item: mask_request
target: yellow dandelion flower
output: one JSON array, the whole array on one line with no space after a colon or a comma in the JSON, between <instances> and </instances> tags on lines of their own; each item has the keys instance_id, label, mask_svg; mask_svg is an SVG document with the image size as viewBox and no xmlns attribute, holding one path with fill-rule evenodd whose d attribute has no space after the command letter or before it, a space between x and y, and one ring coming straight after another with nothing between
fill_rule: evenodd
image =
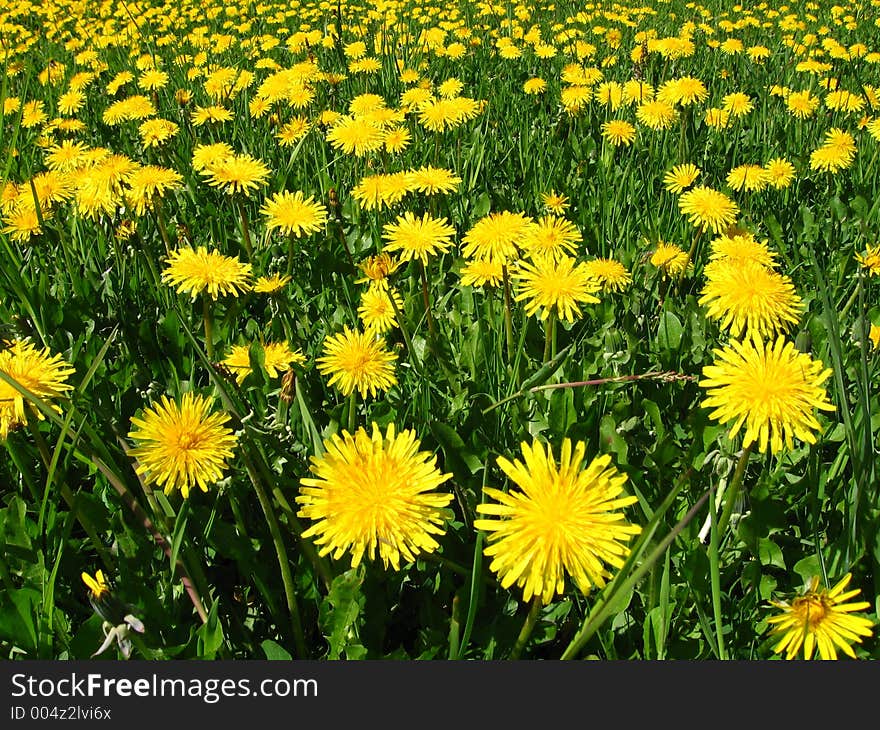
<instances>
[{"instance_id":1,"label":"yellow dandelion flower","mask_svg":"<svg viewBox=\"0 0 880 730\"><path fill-rule=\"evenodd\" d=\"M873 246L867 246L865 254L856 254L856 260L864 270L865 269L869 276L875 276L880 275L880 244Z\"/></svg>"},{"instance_id":2,"label":"yellow dandelion flower","mask_svg":"<svg viewBox=\"0 0 880 730\"><path fill-rule=\"evenodd\" d=\"M324 441L325 454L311 458L310 470L314 476L301 479L300 495L295 500L300 506L297 515L314 523L303 533L302 538L313 538L321 555L332 554L335 560L350 552L352 567L357 567L365 556L372 561L378 555L384 565L399 571L401 560L413 561L419 553L432 552L440 546L433 537L445 533L445 523L452 517L446 506L453 500L453 494L434 491L452 476L436 469L436 457L429 452L419 450L420 442L411 429L398 432L393 424L389 424L383 435L377 423L372 423L372 437L362 427L353 435L344 430Z\"/></svg>"},{"instance_id":3,"label":"yellow dandelion flower","mask_svg":"<svg viewBox=\"0 0 880 730\"><path fill-rule=\"evenodd\" d=\"M788 187L795 178L795 168L789 161L784 158L774 158L767 162L764 168L766 174L768 185L776 189L782 189Z\"/></svg>"},{"instance_id":4,"label":"yellow dandelion flower","mask_svg":"<svg viewBox=\"0 0 880 730\"><path fill-rule=\"evenodd\" d=\"M682 274L688 269L690 262L688 253L684 251L677 245L659 240L650 258L650 263L661 271L664 276L677 276Z\"/></svg>"},{"instance_id":5,"label":"yellow dandelion flower","mask_svg":"<svg viewBox=\"0 0 880 730\"><path fill-rule=\"evenodd\" d=\"M628 146L632 143L636 136L636 128L631 124L623 120L612 120L602 124L602 137L615 146Z\"/></svg>"},{"instance_id":6,"label":"yellow dandelion flower","mask_svg":"<svg viewBox=\"0 0 880 730\"><path fill-rule=\"evenodd\" d=\"M306 360L301 351L297 350L291 350L288 342L270 342L261 344L264 355L263 366L270 378L274 378L286 370L290 364L303 364ZM240 386L252 371L250 359L250 345L235 345L231 347L231 351L222 362L236 377L237 382Z\"/></svg>"},{"instance_id":7,"label":"yellow dandelion flower","mask_svg":"<svg viewBox=\"0 0 880 730\"><path fill-rule=\"evenodd\" d=\"M293 192L284 191L275 194L265 202L260 211L267 220L266 226L268 231L277 230L286 235L301 236L317 232L325 226L327 219L327 209L322 204L315 201L311 195L307 199L302 191Z\"/></svg>"},{"instance_id":8,"label":"yellow dandelion flower","mask_svg":"<svg viewBox=\"0 0 880 730\"><path fill-rule=\"evenodd\" d=\"M735 337L754 335L764 338L780 334L798 322L802 307L802 300L796 293L790 278L769 269L755 261L727 258L716 261L712 266L698 303L706 307L708 318L719 321L720 327Z\"/></svg>"},{"instance_id":9,"label":"yellow dandelion flower","mask_svg":"<svg viewBox=\"0 0 880 730\"><path fill-rule=\"evenodd\" d=\"M583 240L580 230L571 222L563 218L552 215L545 215L528 227L521 241L521 246L526 254L530 256L542 256L547 255L555 257L576 253L578 244Z\"/></svg>"},{"instance_id":10,"label":"yellow dandelion flower","mask_svg":"<svg viewBox=\"0 0 880 730\"><path fill-rule=\"evenodd\" d=\"M558 215L563 215L569 206L569 201L568 197L562 194L558 194L553 190L541 194L541 203L548 212Z\"/></svg>"},{"instance_id":11,"label":"yellow dandelion flower","mask_svg":"<svg viewBox=\"0 0 880 730\"><path fill-rule=\"evenodd\" d=\"M845 591L853 576L848 573L830 590L820 586L819 576L814 576L807 585L804 593L790 601L769 601L774 608L779 609L780 613L767 619L770 636L781 636L780 640L773 648L773 652L779 654L784 653L787 660L795 659L802 647L804 659L812 659L817 649L822 660L836 660L838 648L851 658L856 658L852 643L861 643L863 639L872 635L873 620L853 613L869 609L871 605L868 601L848 602L860 593L859 589Z\"/></svg>"},{"instance_id":12,"label":"yellow dandelion flower","mask_svg":"<svg viewBox=\"0 0 880 730\"><path fill-rule=\"evenodd\" d=\"M251 265L213 251L208 251L206 247L200 246L195 249L189 248L182 248L171 252L167 265L162 274L162 281L176 287L179 293L189 293L194 301L200 292L204 291L215 300L221 293L236 296L250 289Z\"/></svg>"},{"instance_id":13,"label":"yellow dandelion flower","mask_svg":"<svg viewBox=\"0 0 880 730\"><path fill-rule=\"evenodd\" d=\"M386 224L383 228L383 240L386 241L385 250L389 252L400 251L400 260L405 261L418 259L427 266L428 257L448 250L451 245L455 230L448 222L446 218L435 219L427 213L418 219L413 212L406 212L393 223Z\"/></svg>"},{"instance_id":14,"label":"yellow dandelion flower","mask_svg":"<svg viewBox=\"0 0 880 730\"><path fill-rule=\"evenodd\" d=\"M531 218L522 213L515 213L508 211L501 211L482 217L467 231L462 240L462 253L467 258L490 258L505 262L516 257L525 236L533 222Z\"/></svg>"},{"instance_id":15,"label":"yellow dandelion flower","mask_svg":"<svg viewBox=\"0 0 880 730\"><path fill-rule=\"evenodd\" d=\"M735 190L744 191L759 191L765 188L768 183L768 179L767 172L763 166L752 164L745 164L736 167L729 171L726 180L728 185Z\"/></svg>"},{"instance_id":16,"label":"yellow dandelion flower","mask_svg":"<svg viewBox=\"0 0 880 730\"><path fill-rule=\"evenodd\" d=\"M714 409L709 417L724 424L733 422L728 436L733 439L745 425L743 447L757 442L760 452L777 454L784 448L792 449L794 437L813 445L821 425L813 413L814 409L831 411L836 409L828 399L823 383L832 375L831 369L825 369L822 362L796 350L793 344L780 336L773 342L750 339L732 342L722 349L714 349L715 363L703 367L701 385L708 392L701 406Z\"/></svg>"},{"instance_id":17,"label":"yellow dandelion flower","mask_svg":"<svg viewBox=\"0 0 880 730\"><path fill-rule=\"evenodd\" d=\"M500 285L503 280L503 268L501 262L493 259L474 259L462 267L460 274L462 286L468 286L477 287L486 285L496 287Z\"/></svg>"},{"instance_id":18,"label":"yellow dandelion flower","mask_svg":"<svg viewBox=\"0 0 880 730\"><path fill-rule=\"evenodd\" d=\"M371 285L361 296L358 310L358 314L367 335L381 335L397 326L395 306L397 311L403 311L403 301L398 293L386 286L378 285Z\"/></svg>"},{"instance_id":19,"label":"yellow dandelion flower","mask_svg":"<svg viewBox=\"0 0 880 730\"><path fill-rule=\"evenodd\" d=\"M438 193L447 193L456 191L462 179L446 168L437 168L427 165L410 172L408 180L411 189L427 195L432 195Z\"/></svg>"},{"instance_id":20,"label":"yellow dandelion flower","mask_svg":"<svg viewBox=\"0 0 880 730\"><path fill-rule=\"evenodd\" d=\"M655 99L643 103L638 106L636 110L636 115L639 122L652 129L658 131L670 128L677 117L677 113L673 105L659 99Z\"/></svg>"},{"instance_id":21,"label":"yellow dandelion flower","mask_svg":"<svg viewBox=\"0 0 880 730\"><path fill-rule=\"evenodd\" d=\"M679 200L679 210L688 217L692 225L711 230L717 234L734 224L739 211L737 204L731 200L724 194L706 186L698 186L682 194Z\"/></svg>"},{"instance_id":22,"label":"yellow dandelion flower","mask_svg":"<svg viewBox=\"0 0 880 730\"><path fill-rule=\"evenodd\" d=\"M364 156L372 152L378 151L383 145L385 132L381 125L358 116L343 116L332 124L326 134L326 139L334 149L340 149L347 154L354 154L358 156Z\"/></svg>"},{"instance_id":23,"label":"yellow dandelion flower","mask_svg":"<svg viewBox=\"0 0 880 730\"><path fill-rule=\"evenodd\" d=\"M548 444L546 448L538 441L520 444L524 461L516 459L512 462L502 456L497 459L498 466L518 488L507 492L491 487L484 488L485 494L497 501L477 505L478 513L487 517L475 520L474 528L488 532L486 555L493 558L489 568L500 577L504 589L516 585L523 590L523 599L528 602L534 597L547 604L564 591L566 573L585 595L595 586L601 589L612 576L606 565L620 569L629 551L625 544L642 529L627 523L621 509L637 501L636 497L622 495L627 476L618 472L608 455L599 456L582 469L586 448L584 441L573 446L569 439L564 439L558 465Z\"/></svg>"},{"instance_id":24,"label":"yellow dandelion flower","mask_svg":"<svg viewBox=\"0 0 880 730\"><path fill-rule=\"evenodd\" d=\"M519 283L516 301L526 301L525 311L528 316L537 314L541 320L546 320L553 310L562 321L573 322L582 316L579 303L592 304L601 301L594 294L600 290L600 284L591 276L583 263L577 265L574 258L565 255L557 257L539 256L528 262L520 262L512 275Z\"/></svg>"},{"instance_id":25,"label":"yellow dandelion flower","mask_svg":"<svg viewBox=\"0 0 880 730\"><path fill-rule=\"evenodd\" d=\"M67 383L67 378L76 371L60 354L52 355L48 348L38 349L31 343L21 340L15 340L5 343L5 348L0 351L0 371L23 387L50 404L53 409L60 412L60 407L51 403L52 399L61 397L74 387ZM0 380L0 440L5 440L10 431L27 424L27 414L25 406L29 406L33 415L42 420L44 415L16 389L4 380Z\"/></svg>"},{"instance_id":26,"label":"yellow dandelion flower","mask_svg":"<svg viewBox=\"0 0 880 730\"><path fill-rule=\"evenodd\" d=\"M701 170L695 165L691 163L682 164L673 166L664 176L663 182L665 190L677 194L683 192L694 183L701 173Z\"/></svg>"},{"instance_id":27,"label":"yellow dandelion flower","mask_svg":"<svg viewBox=\"0 0 880 730\"><path fill-rule=\"evenodd\" d=\"M158 404L153 404L143 412L142 417L131 417L134 428L128 435L137 444L127 454L138 461L136 472L145 478L148 484L158 484L167 495L179 488L184 499L188 498L190 489L195 486L207 493L209 486L222 478L227 459L232 458L237 439L232 430L224 425L229 421L229 415L224 412L211 412L211 399L185 392L179 404L163 395Z\"/></svg>"},{"instance_id":28,"label":"yellow dandelion flower","mask_svg":"<svg viewBox=\"0 0 880 730\"><path fill-rule=\"evenodd\" d=\"M602 292L622 291L630 285L632 281L631 275L623 265L618 260L607 258L598 258L585 262L584 267L590 277L596 280L601 286Z\"/></svg>"},{"instance_id":29,"label":"yellow dandelion flower","mask_svg":"<svg viewBox=\"0 0 880 730\"><path fill-rule=\"evenodd\" d=\"M267 277L258 277L255 281L253 291L256 293L274 294L280 291L291 282L292 277L287 275L281 275L277 273Z\"/></svg>"},{"instance_id":30,"label":"yellow dandelion flower","mask_svg":"<svg viewBox=\"0 0 880 730\"><path fill-rule=\"evenodd\" d=\"M375 396L377 392L387 390L397 383L393 365L398 355L387 350L384 341L374 335L352 330L345 326L343 332L327 337L324 342L323 356L317 359L318 370L323 375L331 375L327 385L338 387L342 394L347 396L357 389L363 398L368 394Z\"/></svg>"},{"instance_id":31,"label":"yellow dandelion flower","mask_svg":"<svg viewBox=\"0 0 880 730\"><path fill-rule=\"evenodd\" d=\"M201 171L206 177L209 185L222 189L228 194L242 193L246 195L260 187L266 185L270 170L262 161L247 154L235 154L219 161Z\"/></svg>"}]
</instances>

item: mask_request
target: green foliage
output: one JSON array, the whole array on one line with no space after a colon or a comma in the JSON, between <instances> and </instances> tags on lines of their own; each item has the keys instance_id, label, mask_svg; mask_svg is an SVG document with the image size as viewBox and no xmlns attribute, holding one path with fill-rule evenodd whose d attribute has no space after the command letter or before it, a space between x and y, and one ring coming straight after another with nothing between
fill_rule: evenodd
<instances>
[{"instance_id":1,"label":"green foliage","mask_svg":"<svg viewBox=\"0 0 880 730\"><path fill-rule=\"evenodd\" d=\"M145 632L130 631L134 658L179 659L500 659L509 657L530 611L518 587L501 588L474 522L485 487L510 488L496 457L516 458L522 441L584 440L588 458L609 453L636 501L625 514L643 529L623 567L586 595L571 584L537 615L524 658L763 659L773 656L766 633L771 600L790 599L816 574L830 586L850 571L875 617L880 603L880 499L877 468L880 356L869 335L880 320L877 277L856 258L879 241L878 138L858 125L860 114L877 114L864 85L880 86L877 62L817 55L832 66L822 77L796 69L803 56L792 46L823 25L845 46L863 40L876 53L876 8L863 8L852 29L822 0L802 33L729 20L768 14L712 1L705 9L675 0L627 24L605 13L576 18L580 4L490 7L464 1L451 16L445 45L462 38L467 54L457 61L424 41L421 16L404 3L387 37L377 10L344 4L307 21L334 44L288 42L305 19L295 16L278 23L248 7L246 30L230 12L199 18L212 38L203 72L216 66L255 72L252 86L211 98L195 69L193 24L152 17L134 36L95 48L106 66L86 88L75 141L179 172L182 183L139 217L123 200L104 216L83 216L69 199L39 210L41 233L19 239L4 207L0 238L0 338L27 338L73 365L72 392L44 400L0 371L0 387L25 399L31 417L0 444L0 644L4 659L90 658L107 631L80 576L103 570L117 605L143 622ZM728 192L742 209L738 225L767 241L804 302L802 316L786 336L834 371L826 385L837 410L821 415L817 441L774 455L747 454L740 490L731 489L743 445L702 406L701 372L729 337L699 304L712 235L693 229L662 182L666 170L685 161L701 167L700 183ZM437 550L395 570L374 559L352 570L349 556L320 555L295 499L326 439L348 427L351 406L357 426L412 428L448 479L451 518ZM603 293L575 322L557 322L553 336L514 299L507 328L503 287L462 287L460 240L481 217L505 210L543 216L542 194L553 190L569 197L565 215L582 233L578 260L612 256L633 275L629 287ZM386 334L398 384L375 397L346 400L315 368L326 337L359 324L360 261L380 251L384 226L408 210L447 218L458 234L451 251L429 259L425 290L415 261L388 277L404 301L399 324ZM193 390L212 396L238 437L237 451L220 481L183 499L149 484L129 456L131 419L160 397ZM40 39L5 58L0 97L0 181L29 189L63 134L28 124L4 101L43 102L50 119L91 41L72 42L70 20L42 35L42 12L14 20ZM357 95L375 92L396 108L405 89L397 62L438 85L453 76L486 108L472 120L440 134L427 131L411 109L401 122L413 138L398 154L346 155L329 145L319 117L326 110L343 112ZM563 69L576 60L623 84L638 75L654 86L684 74L702 78L710 95L663 132L639 125L632 147L614 147L601 136L604 121L635 118L634 105L613 109L595 99L575 115L560 106ZM221 297L210 303L216 357L209 360L202 303L177 294L161 279L168 248L202 245L246 261L246 234L252 238L254 275L289 274L293 280L277 293ZM272 170L267 187L234 200L191 167L195 145L221 141L262 160ZM352 193L364 176L425 166L447 167L462 179L456 192L408 195L393 207L364 208ZM303 111L282 103L262 117L249 112L271 63L287 69L313 56L322 72L345 75L338 83L315 82L315 100ZM266 230L261 201L278 190L301 190L329 208L326 231L292 240ZM163 146L143 147L134 120L110 126L102 116L111 101L144 92L180 131ZM862 113L820 107L815 117L796 119L770 87L778 85L826 98L819 81L832 78L865 99ZM797 172L790 187L735 193L725 183L733 166L789 158ZM835 126L853 133L858 149L851 166L836 175L810 169L810 154ZM661 38L677 36L693 21L695 52L679 59L653 51L638 64L629 56L649 27ZM735 90L750 94L757 107L723 131L707 126L702 113ZM373 75L351 71L342 48L361 37L386 39L381 69ZM104 90L119 70L140 76L149 54L170 77L167 86L147 93L134 82L114 96ZM667 278L649 260L659 239L692 252L691 269ZM708 44L729 36L771 47L773 58L761 64ZM306 362L273 376L265 344L284 341L303 352ZM240 385L220 363L233 344L247 344L251 372ZM194 127L192 110L219 102L234 114L230 122ZM302 112L311 130L291 148L279 145L278 128ZM558 54L541 59L524 36L534 24ZM499 56L497 37L512 37L524 52L517 60ZM590 29L601 23L622 33L617 51ZM537 75L549 83L543 95L523 95L522 84ZM67 64L57 84L39 78L51 60ZM862 658L880 657L873 637L856 648ZM733 491L729 528L717 524ZM576 38L596 47L579 59ZM176 90L192 91L193 101L179 103ZM564 42L555 23L577 31ZM123 657L115 642L102 656Z\"/></svg>"}]
</instances>

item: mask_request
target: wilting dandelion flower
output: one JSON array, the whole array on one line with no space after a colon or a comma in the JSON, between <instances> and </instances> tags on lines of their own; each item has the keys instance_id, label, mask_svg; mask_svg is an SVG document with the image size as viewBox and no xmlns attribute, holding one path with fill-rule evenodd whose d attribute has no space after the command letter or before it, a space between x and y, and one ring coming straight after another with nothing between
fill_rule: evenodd
<instances>
[{"instance_id":1,"label":"wilting dandelion flower","mask_svg":"<svg viewBox=\"0 0 880 730\"><path fill-rule=\"evenodd\" d=\"M51 403L51 399L60 397L74 387L67 383L67 378L76 371L59 355L52 355L48 348L38 349L28 341L14 340L5 343L6 347L0 351L0 371L23 387L50 404L53 409L60 412L60 408ZM26 402L24 396L16 389L4 380L0 380L0 440L5 440L10 431L27 423ZM38 419L43 420L43 414L32 404L28 403L32 412Z\"/></svg>"},{"instance_id":2,"label":"wilting dandelion flower","mask_svg":"<svg viewBox=\"0 0 880 730\"><path fill-rule=\"evenodd\" d=\"M96 573L94 578L89 574L85 572L81 572L81 579L89 590L89 593L92 599L99 601L110 593L110 587L106 580L102 570L99 569Z\"/></svg>"},{"instance_id":3,"label":"wilting dandelion flower","mask_svg":"<svg viewBox=\"0 0 880 730\"><path fill-rule=\"evenodd\" d=\"M780 610L779 614L767 619L771 636L782 636L772 650L779 655L784 652L787 660L795 659L803 646L803 659L812 659L817 648L822 660L836 660L838 648L851 658L856 656L851 645L871 636L873 623L871 619L853 614L870 608L871 604L867 601L847 602L860 593L859 589L845 591L851 580L851 574L847 573L832 589L821 587L819 576L814 576L807 585L804 593L790 601L770 601L772 606Z\"/></svg>"},{"instance_id":4,"label":"wilting dandelion flower","mask_svg":"<svg viewBox=\"0 0 880 730\"><path fill-rule=\"evenodd\" d=\"M253 291L257 293L273 294L278 292L291 282L292 278L288 275L282 275L277 273L267 277L258 277L255 281Z\"/></svg>"},{"instance_id":5,"label":"wilting dandelion flower","mask_svg":"<svg viewBox=\"0 0 880 730\"><path fill-rule=\"evenodd\" d=\"M362 271L363 277L356 279L355 283L368 283L372 286L379 286L384 288L388 286L387 277L394 272L402 265L402 261L394 259L387 253L383 252L366 258L358 264L358 268Z\"/></svg>"},{"instance_id":6,"label":"wilting dandelion flower","mask_svg":"<svg viewBox=\"0 0 880 730\"><path fill-rule=\"evenodd\" d=\"M331 375L328 385L338 387L344 396L349 396L356 388L363 398L368 394L374 395L381 390L387 390L397 383L393 364L396 360L396 354L387 350L384 341L376 338L375 334L354 331L345 326L343 332L325 338L323 347L324 355L317 359L318 371L324 375Z\"/></svg>"},{"instance_id":7,"label":"wilting dandelion flower","mask_svg":"<svg viewBox=\"0 0 880 730\"><path fill-rule=\"evenodd\" d=\"M251 265L213 251L208 251L206 247L200 246L195 249L183 248L172 251L162 275L162 281L176 287L179 293L189 293L194 301L199 292L205 291L214 300L221 294L229 294L235 296L250 289Z\"/></svg>"},{"instance_id":8,"label":"wilting dandelion flower","mask_svg":"<svg viewBox=\"0 0 880 730\"><path fill-rule=\"evenodd\" d=\"M714 349L715 363L704 367L699 385L707 390L707 397L700 403L705 408L714 408L709 417L725 424L733 422L728 436L732 439L745 426L743 447L756 442L760 451L778 453L784 447L792 449L794 437L813 445L816 441L816 432L822 427L813 413L814 409L835 411L822 384L831 376L832 370L825 368L822 362L796 350L793 344L780 336L770 344L755 338L732 342L722 349Z\"/></svg>"},{"instance_id":9,"label":"wilting dandelion flower","mask_svg":"<svg viewBox=\"0 0 880 730\"><path fill-rule=\"evenodd\" d=\"M522 589L525 602L536 596L546 605L565 590L565 575L569 574L580 591L587 593L594 586L601 588L612 575L605 565L620 569L629 551L625 544L642 529L627 523L621 509L637 501L636 497L621 496L627 476L618 472L607 455L598 456L582 469L586 447L583 441L573 447L570 439L564 439L558 466L550 447L537 442L520 444L525 462L498 457L498 466L519 489L507 492L489 486L483 492L497 501L477 505L477 512L488 517L474 521L475 528L489 533L485 553L493 558L489 568L498 575L505 590L515 584Z\"/></svg>"},{"instance_id":10,"label":"wilting dandelion flower","mask_svg":"<svg viewBox=\"0 0 880 730\"><path fill-rule=\"evenodd\" d=\"M287 369L290 364L305 364L305 358L299 350L291 350L287 342L261 343L264 355L263 366L270 378L276 377ZM233 345L230 353L222 362L236 377L236 381L240 385L252 371L249 345Z\"/></svg>"},{"instance_id":11,"label":"wilting dandelion flower","mask_svg":"<svg viewBox=\"0 0 880 730\"><path fill-rule=\"evenodd\" d=\"M684 273L687 269L690 263L690 259L688 254L675 244L665 242L661 240L657 244L650 258L650 263L661 271L664 276L677 276Z\"/></svg>"},{"instance_id":12,"label":"wilting dandelion flower","mask_svg":"<svg viewBox=\"0 0 880 730\"><path fill-rule=\"evenodd\" d=\"M345 430L324 441L325 454L311 458L310 470L314 476L301 479L300 495L295 500L300 506L297 516L311 520L313 524L303 533L302 538L313 538L321 555L332 554L335 560L350 552L352 567L357 567L365 556L372 561L378 555L384 565L399 570L401 559L412 562L420 552L432 552L440 546L433 537L445 533L445 524L452 515L446 508L453 498L452 494L434 491L452 476L436 469L436 457L426 451L419 451L420 442L411 430L396 431L394 424L389 424L384 434L374 422L371 436L362 427L353 435Z\"/></svg>"},{"instance_id":13,"label":"wilting dandelion flower","mask_svg":"<svg viewBox=\"0 0 880 730\"><path fill-rule=\"evenodd\" d=\"M209 486L222 478L227 459L233 456L236 437L232 430L225 426L230 416L224 412L211 412L211 399L185 392L179 404L163 395L158 404L153 404L143 412L142 417L132 417L131 422L135 428L128 435L137 445L127 453L138 461L137 473L145 477L148 483L160 485L167 495L179 488L184 499L188 498L190 489L196 486L206 493Z\"/></svg>"},{"instance_id":14,"label":"wilting dandelion flower","mask_svg":"<svg viewBox=\"0 0 880 730\"><path fill-rule=\"evenodd\" d=\"M769 337L785 331L798 322L802 306L802 300L796 293L790 278L769 269L760 263L731 258L716 261L712 266L698 303L707 307L707 317L719 321L721 328L727 330L735 337L752 334L762 337Z\"/></svg>"}]
</instances>

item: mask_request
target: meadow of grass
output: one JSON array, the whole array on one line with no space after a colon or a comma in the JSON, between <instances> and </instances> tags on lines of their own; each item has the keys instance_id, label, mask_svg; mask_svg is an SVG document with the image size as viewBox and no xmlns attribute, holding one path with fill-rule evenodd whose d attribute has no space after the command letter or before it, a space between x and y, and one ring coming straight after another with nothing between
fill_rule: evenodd
<instances>
[{"instance_id":1,"label":"meadow of grass","mask_svg":"<svg viewBox=\"0 0 880 730\"><path fill-rule=\"evenodd\" d=\"M4 658L146 658L767 659L782 656L771 618L790 615L793 647L872 659L880 650L870 628L880 607L880 498L877 474L880 234L880 3L621 3L245 2L3 1L0 102L0 436L0 643ZM746 359L723 388L709 383L724 352L791 344L789 370ZM533 443L562 458L566 438L588 465L603 456L607 475L513 465ZM421 463L387 457L389 425L418 439ZM488 507L525 490L536 502L519 516ZM191 407L181 422L150 421L163 399ZM327 345L348 331L364 334L359 344L334 358ZM497 556L501 522L523 528ZM826 593L848 575L857 594ZM593 507L564 491L577 482ZM333 441L363 428L360 442ZM845 622L844 600L862 622Z\"/></svg>"}]
</instances>

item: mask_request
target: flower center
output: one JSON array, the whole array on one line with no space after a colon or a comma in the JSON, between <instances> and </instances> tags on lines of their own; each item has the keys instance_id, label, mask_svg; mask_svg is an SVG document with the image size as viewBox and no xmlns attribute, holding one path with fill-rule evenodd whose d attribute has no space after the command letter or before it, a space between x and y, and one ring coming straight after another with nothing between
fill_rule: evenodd
<instances>
[{"instance_id":1,"label":"flower center","mask_svg":"<svg viewBox=\"0 0 880 730\"><path fill-rule=\"evenodd\" d=\"M178 437L178 448L182 450L189 450L194 448L199 442L199 438L197 434L190 432L183 432Z\"/></svg>"}]
</instances>

